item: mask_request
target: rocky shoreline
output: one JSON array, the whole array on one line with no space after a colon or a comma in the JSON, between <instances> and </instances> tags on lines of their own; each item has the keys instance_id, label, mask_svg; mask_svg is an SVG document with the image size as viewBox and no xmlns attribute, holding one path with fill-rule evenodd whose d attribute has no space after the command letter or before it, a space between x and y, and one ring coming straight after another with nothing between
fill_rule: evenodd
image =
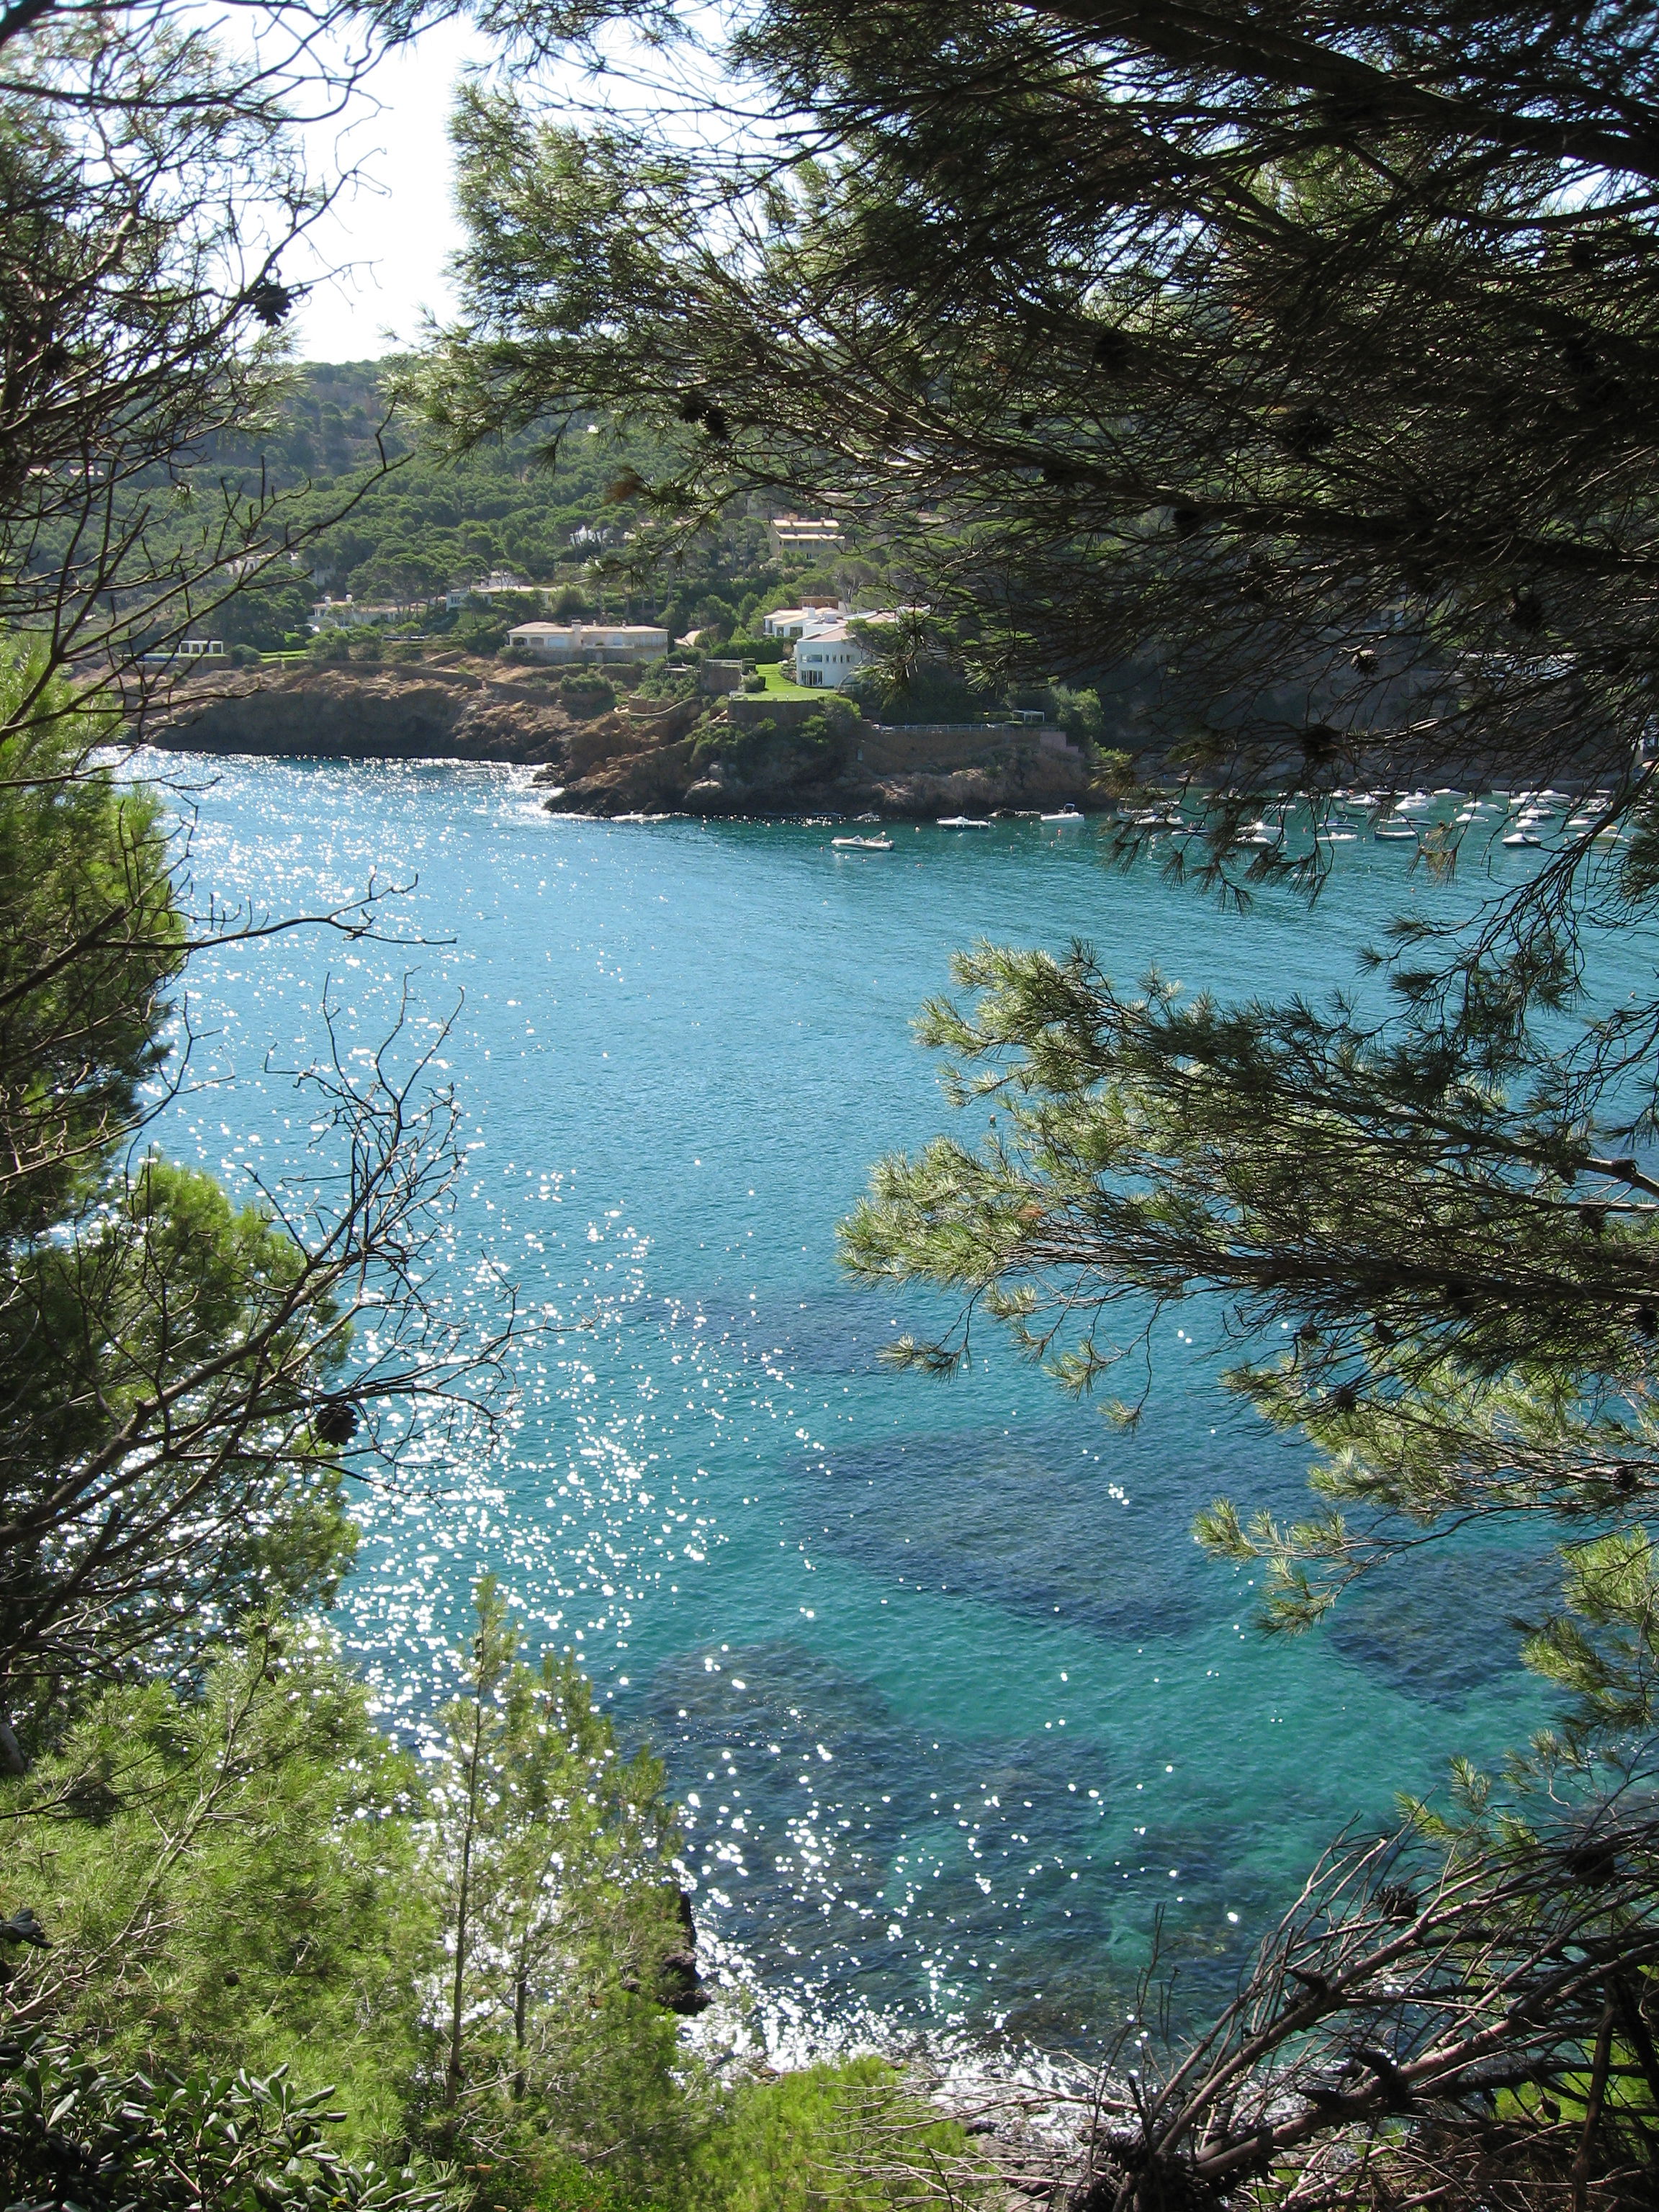
<instances>
[{"instance_id":1,"label":"rocky shoreline","mask_svg":"<svg viewBox=\"0 0 1659 2212\"><path fill-rule=\"evenodd\" d=\"M1112 811L1121 793L1105 783L1097 759L1054 727L1021 726L880 726L857 720L836 694L807 699L738 693L666 700L623 689L561 672L469 656L456 649L416 659L194 673L155 692L135 719L140 740L181 751L326 759L499 763L532 768L551 809L604 817L665 811L732 819L817 812L923 820L944 814L1044 811L1067 804ZM1486 790L1524 765L1448 754L1397 741L1366 745L1343 764L1353 783L1401 789L1444 783ZM1576 793L1606 777L1607 763L1593 760L1525 763L1532 778ZM1181 777L1164 748L1147 748L1144 732L1125 732L1120 742L1135 751L1135 780L1146 786ZM1286 757L1287 785L1305 765Z\"/></svg>"},{"instance_id":2,"label":"rocky shoreline","mask_svg":"<svg viewBox=\"0 0 1659 2212\"><path fill-rule=\"evenodd\" d=\"M738 696L662 701L628 693L604 710L582 712L550 671L512 668L455 653L406 662L249 671L179 684L147 705L137 734L156 746L187 751L353 760L453 759L533 766L553 808L603 817L662 810L731 818L805 811L871 811L902 818L1089 801L1089 759L1059 732L1012 726L923 729L881 728L845 716L830 744L811 739L810 724L836 702Z\"/></svg>"}]
</instances>

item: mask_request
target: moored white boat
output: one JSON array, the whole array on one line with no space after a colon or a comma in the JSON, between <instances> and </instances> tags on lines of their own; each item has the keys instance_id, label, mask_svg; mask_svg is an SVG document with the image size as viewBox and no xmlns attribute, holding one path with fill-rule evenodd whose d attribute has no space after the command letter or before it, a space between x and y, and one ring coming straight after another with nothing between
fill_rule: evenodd
<instances>
[{"instance_id":1,"label":"moored white boat","mask_svg":"<svg viewBox=\"0 0 1659 2212\"><path fill-rule=\"evenodd\" d=\"M875 852L884 852L893 850L893 841L885 837L839 836L831 840L832 848L840 849Z\"/></svg>"},{"instance_id":2,"label":"moored white boat","mask_svg":"<svg viewBox=\"0 0 1659 2212\"><path fill-rule=\"evenodd\" d=\"M937 826L957 830L990 830L994 826L989 819L957 816L950 817L937 817Z\"/></svg>"}]
</instances>

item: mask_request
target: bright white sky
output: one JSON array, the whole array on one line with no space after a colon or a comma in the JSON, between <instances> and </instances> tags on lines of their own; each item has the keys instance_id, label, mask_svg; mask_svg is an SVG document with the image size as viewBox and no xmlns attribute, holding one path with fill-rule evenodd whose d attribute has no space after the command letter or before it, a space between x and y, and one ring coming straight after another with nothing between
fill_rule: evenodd
<instances>
[{"instance_id":1,"label":"bright white sky","mask_svg":"<svg viewBox=\"0 0 1659 2212\"><path fill-rule=\"evenodd\" d=\"M291 325L297 359L325 362L367 361L415 343L425 310L443 319L456 311L446 264L461 240L453 201L453 164L447 125L454 88L468 61L488 59L488 50L465 23L434 27L376 67L364 96L346 116L307 130L307 157L319 173L331 174L354 165L362 172L362 181L347 190L331 219L315 234L322 258L330 264L351 264L309 294ZM297 258L285 274L302 275Z\"/></svg>"},{"instance_id":2,"label":"bright white sky","mask_svg":"<svg viewBox=\"0 0 1659 2212\"><path fill-rule=\"evenodd\" d=\"M291 325L296 359L322 362L368 361L416 343L426 312L443 321L458 311L447 266L462 240L453 198L454 162L447 128L455 88L469 65L485 69L499 56L465 21L432 27L375 67L351 109L337 119L304 129L308 163L319 178L356 168L361 179L345 190L332 216L314 233L319 265L343 270L311 291ZM750 110L708 53L688 46L667 54L620 27L604 44L607 68L604 97L621 116L646 117L690 143L716 142L732 131L750 150L771 127L761 110ZM573 119L597 98L594 81L574 58L545 66L536 81L544 102L566 101ZM720 9L692 2L682 11L685 25L719 44ZM293 254L282 272L289 281L305 281L310 273Z\"/></svg>"}]
</instances>

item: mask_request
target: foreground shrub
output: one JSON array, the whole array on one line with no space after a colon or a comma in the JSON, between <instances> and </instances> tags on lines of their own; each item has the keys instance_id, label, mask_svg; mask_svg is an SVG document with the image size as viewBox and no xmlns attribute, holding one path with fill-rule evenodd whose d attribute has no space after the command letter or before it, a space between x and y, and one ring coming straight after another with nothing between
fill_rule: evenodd
<instances>
[{"instance_id":1,"label":"foreground shrub","mask_svg":"<svg viewBox=\"0 0 1659 2212\"><path fill-rule=\"evenodd\" d=\"M112 2075L39 2043L18 2054L0 2081L0 2200L22 2212L252 2212L267 2207L294 2212L436 2212L457 2201L443 2186L425 2185L410 2171L390 2173L348 2163L331 2146L324 2135L328 2090L301 2095L284 2079L182 2077L169 2073Z\"/></svg>"}]
</instances>

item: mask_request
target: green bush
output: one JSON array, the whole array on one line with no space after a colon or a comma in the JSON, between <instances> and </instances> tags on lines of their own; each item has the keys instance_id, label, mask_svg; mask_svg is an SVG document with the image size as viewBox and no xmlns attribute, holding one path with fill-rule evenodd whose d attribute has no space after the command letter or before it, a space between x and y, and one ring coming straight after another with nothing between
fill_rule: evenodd
<instances>
[{"instance_id":1,"label":"green bush","mask_svg":"<svg viewBox=\"0 0 1659 2212\"><path fill-rule=\"evenodd\" d=\"M614 684L603 674L592 669L569 669L561 674L558 688L560 702L567 713L578 719L590 719L610 710L617 705L617 694Z\"/></svg>"},{"instance_id":2,"label":"green bush","mask_svg":"<svg viewBox=\"0 0 1659 2212\"><path fill-rule=\"evenodd\" d=\"M987 2173L960 2125L942 2117L909 2090L892 2066L872 2056L839 2065L821 2065L742 2087L699 2148L693 2170L695 2203L728 2212L876 2212L876 2208L940 2202L939 2181L948 2177L957 2199L974 2197Z\"/></svg>"},{"instance_id":3,"label":"green bush","mask_svg":"<svg viewBox=\"0 0 1659 2212\"><path fill-rule=\"evenodd\" d=\"M852 709L838 699L832 699L795 726L781 726L771 715L740 724L719 720L705 726L693 747L693 765L724 767L742 781L763 786L817 781L838 772L845 763L854 718Z\"/></svg>"},{"instance_id":4,"label":"green bush","mask_svg":"<svg viewBox=\"0 0 1659 2212\"><path fill-rule=\"evenodd\" d=\"M0 2077L0 2201L33 2212L121 2212L141 2206L148 2212L250 2212L268 2206L290 2212L435 2212L459 2201L447 2190L422 2185L410 2171L392 2173L350 2165L331 2147L324 2132L328 2091L301 2095L284 2079L183 2077L164 2070L116 2075L37 2040Z\"/></svg>"},{"instance_id":5,"label":"green bush","mask_svg":"<svg viewBox=\"0 0 1659 2212\"><path fill-rule=\"evenodd\" d=\"M668 659L665 656L647 665L635 688L635 696L674 702L695 696L697 683L697 669Z\"/></svg>"},{"instance_id":6,"label":"green bush","mask_svg":"<svg viewBox=\"0 0 1659 2212\"><path fill-rule=\"evenodd\" d=\"M946 664L933 661L917 667L902 683L879 665L870 665L854 672L843 689L872 720L890 725L974 722L995 716L1000 708L994 695Z\"/></svg>"}]
</instances>

